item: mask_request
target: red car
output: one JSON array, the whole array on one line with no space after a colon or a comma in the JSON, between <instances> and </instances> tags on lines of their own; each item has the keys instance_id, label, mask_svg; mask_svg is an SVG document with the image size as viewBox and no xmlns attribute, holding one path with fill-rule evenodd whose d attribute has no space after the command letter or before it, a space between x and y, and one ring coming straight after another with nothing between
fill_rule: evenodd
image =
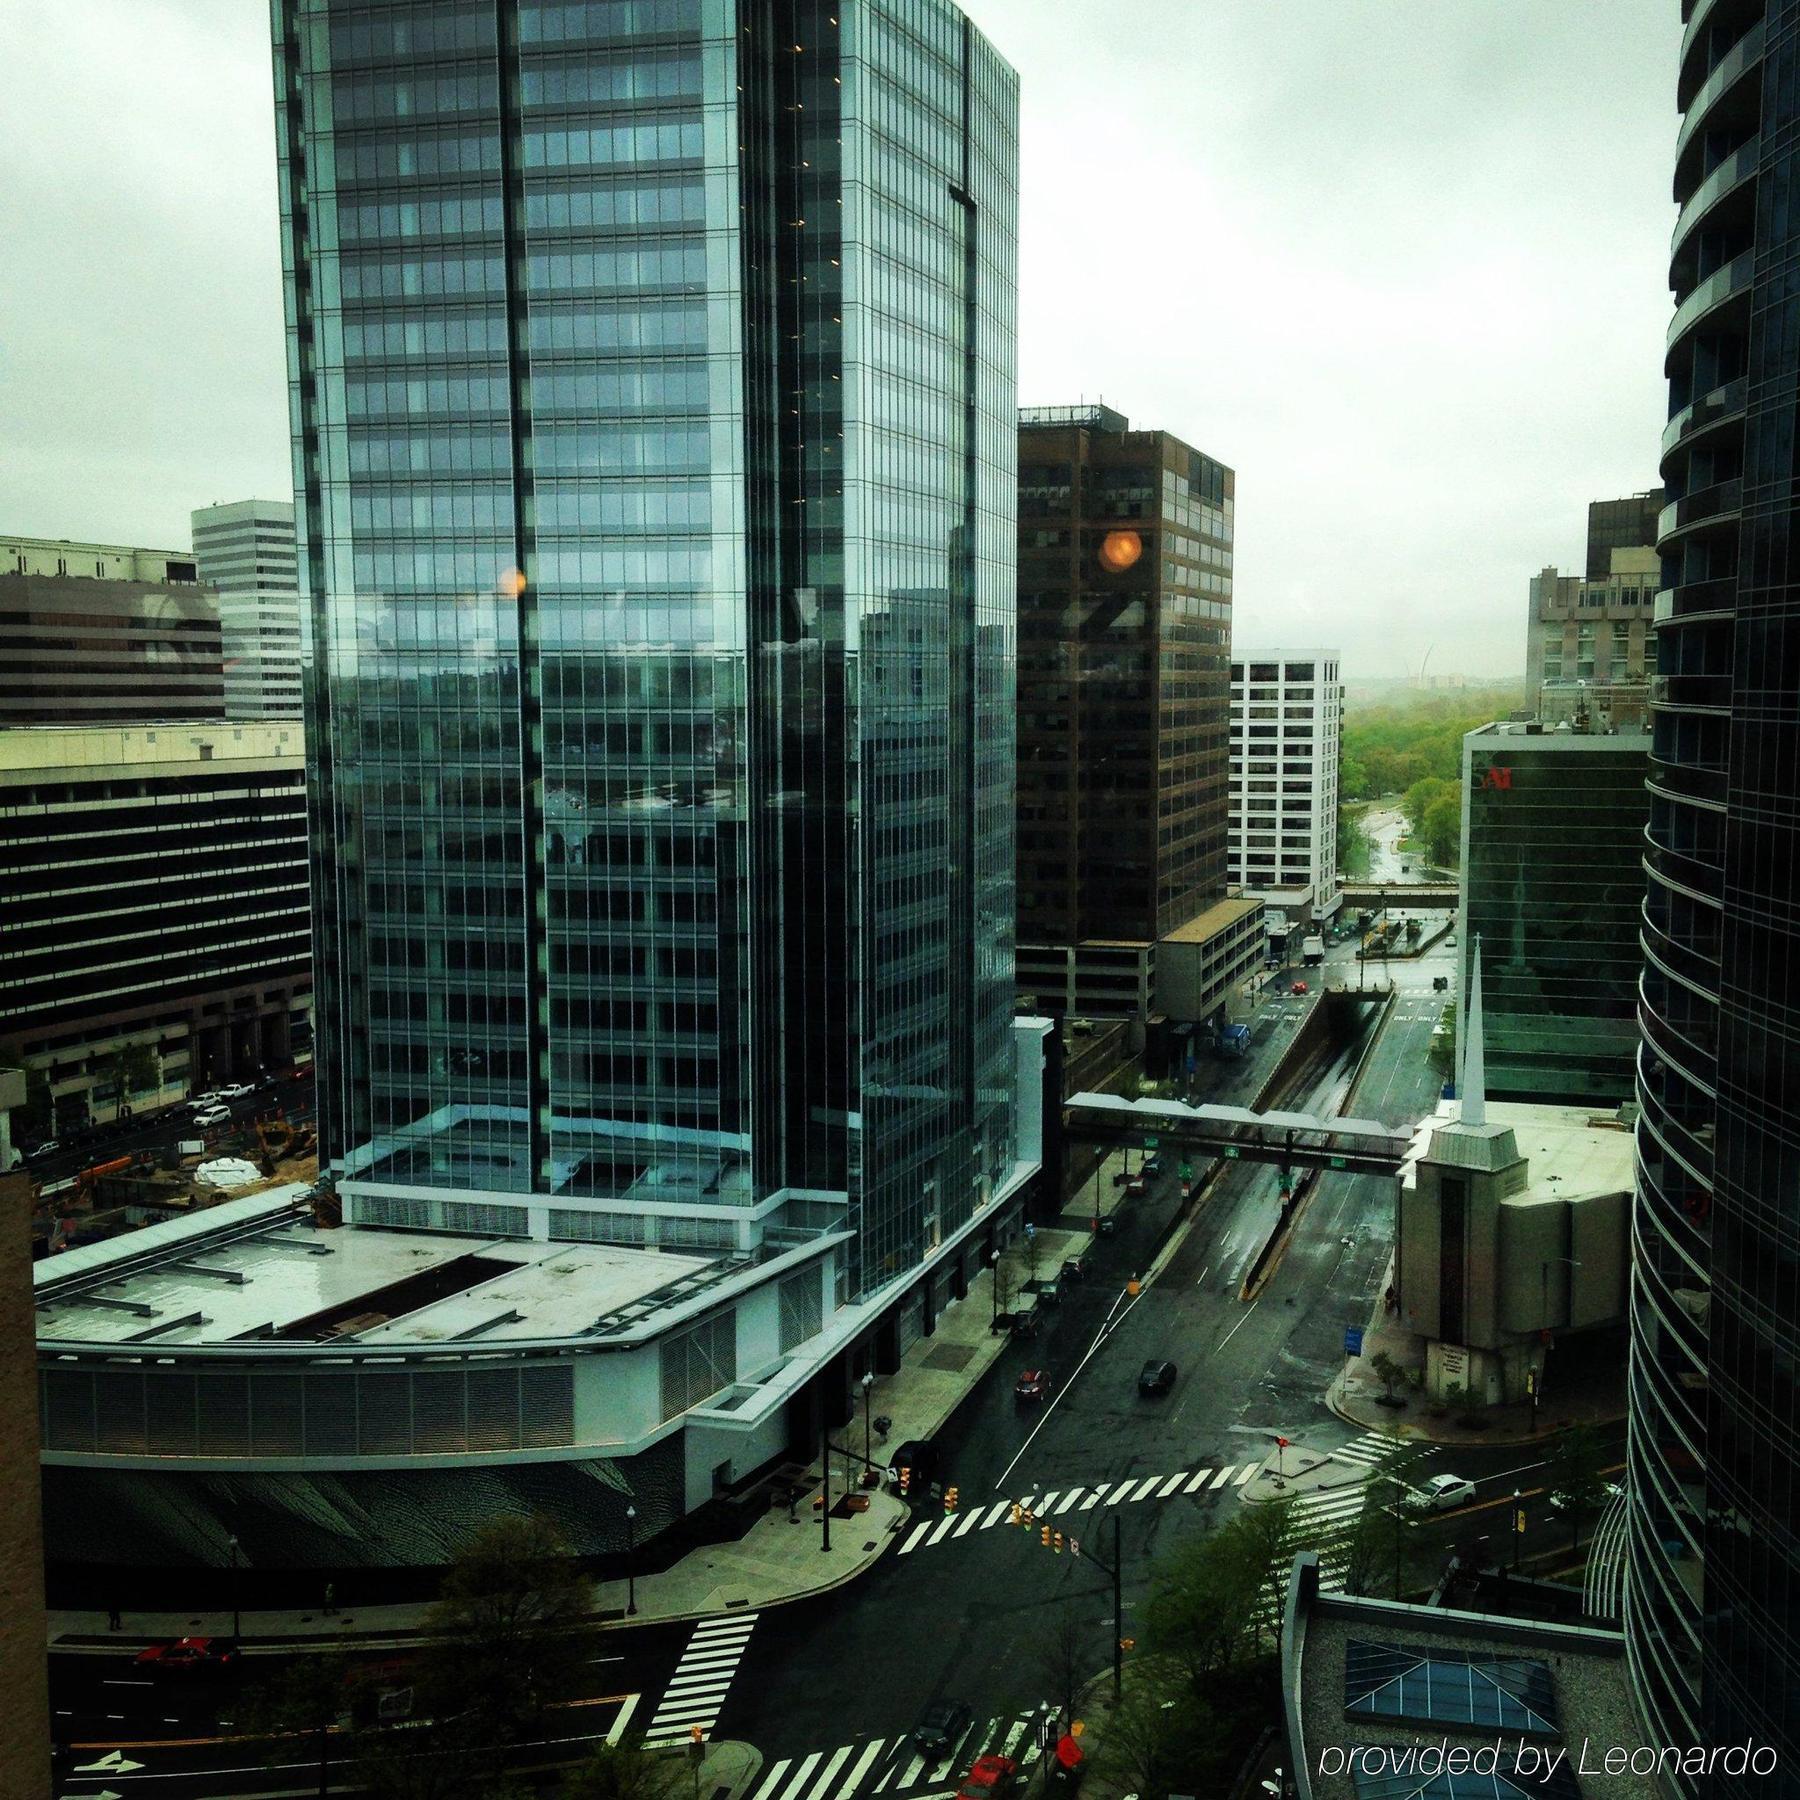
<instances>
[{"instance_id":1,"label":"red car","mask_svg":"<svg viewBox=\"0 0 1800 1800\"><path fill-rule=\"evenodd\" d=\"M998 1800L1011 1792L1016 1783L1018 1766L1015 1760L991 1751L978 1757L962 1781L957 1792L956 1800Z\"/></svg>"},{"instance_id":2,"label":"red car","mask_svg":"<svg viewBox=\"0 0 1800 1800\"><path fill-rule=\"evenodd\" d=\"M1296 980L1291 985L1291 995L1300 996L1308 993L1308 984L1303 980Z\"/></svg>"},{"instance_id":3,"label":"red car","mask_svg":"<svg viewBox=\"0 0 1800 1800\"><path fill-rule=\"evenodd\" d=\"M1054 1381L1046 1370L1032 1369L1021 1372L1015 1384L1015 1397L1022 1401L1032 1401L1041 1403L1049 1397Z\"/></svg>"},{"instance_id":4,"label":"red car","mask_svg":"<svg viewBox=\"0 0 1800 1800\"><path fill-rule=\"evenodd\" d=\"M150 1645L140 1652L135 1659L136 1666L149 1668L153 1672L187 1673L199 1671L217 1671L236 1661L238 1652L231 1645L206 1637L184 1637L169 1643Z\"/></svg>"}]
</instances>

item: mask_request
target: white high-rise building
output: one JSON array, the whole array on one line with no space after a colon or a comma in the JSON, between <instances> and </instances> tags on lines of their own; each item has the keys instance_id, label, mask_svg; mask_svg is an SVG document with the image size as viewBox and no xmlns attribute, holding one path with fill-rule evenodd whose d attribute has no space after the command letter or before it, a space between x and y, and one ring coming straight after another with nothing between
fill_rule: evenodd
<instances>
[{"instance_id":1,"label":"white high-rise building","mask_svg":"<svg viewBox=\"0 0 1800 1800\"><path fill-rule=\"evenodd\" d=\"M196 509L192 515L193 544L201 580L218 589L223 647L226 715L237 720L298 715L301 711L300 614L293 503L254 499Z\"/></svg>"},{"instance_id":2,"label":"white high-rise building","mask_svg":"<svg viewBox=\"0 0 1800 1800\"><path fill-rule=\"evenodd\" d=\"M1271 915L1285 913L1290 927L1333 917L1342 902L1342 890L1337 858L1339 756L1344 692L1340 677L1340 654L1335 648L1234 651L1232 666L1230 880L1250 896L1263 899Z\"/></svg>"}]
</instances>

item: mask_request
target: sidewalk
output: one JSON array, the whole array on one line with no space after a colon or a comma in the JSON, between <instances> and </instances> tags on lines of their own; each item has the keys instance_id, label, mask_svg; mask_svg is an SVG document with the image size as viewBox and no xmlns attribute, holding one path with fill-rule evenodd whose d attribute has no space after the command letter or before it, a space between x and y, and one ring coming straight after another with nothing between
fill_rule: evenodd
<instances>
[{"instance_id":1,"label":"sidewalk","mask_svg":"<svg viewBox=\"0 0 1800 1800\"><path fill-rule=\"evenodd\" d=\"M591 1621L602 1625L695 1619L730 1610L755 1610L827 1591L864 1573L896 1537L914 1509L895 1494L857 1488L866 1439L861 1404L850 1421L833 1433L833 1455L831 1545L824 1551L819 1515L813 1504L821 1489L821 1467L816 1458L795 1483L803 1490L794 1516L774 1506L740 1540L700 1545L669 1569L594 1583ZM990 1268L972 1281L968 1295L939 1314L934 1332L913 1344L892 1376L877 1375L868 1398L868 1415L892 1420L886 1438L869 1441L875 1463L883 1466L886 1447L935 1434L997 1359L1016 1352L1009 1332L992 1332L994 1273ZM240 1634L247 1654L354 1645L360 1649L404 1646L423 1632L428 1601L347 1607L328 1617L321 1608L242 1611ZM52 1611L48 1641L60 1649L124 1650L182 1635L231 1637L234 1623L229 1608L197 1611L123 1613L119 1632L110 1632L104 1612ZM1091 1243L1090 1233L1038 1228L1040 1275L1046 1279ZM1009 1283L1022 1271L1017 1239L1005 1262ZM866 1510L843 1512L845 1490L866 1501Z\"/></svg>"},{"instance_id":2,"label":"sidewalk","mask_svg":"<svg viewBox=\"0 0 1800 1800\"><path fill-rule=\"evenodd\" d=\"M1378 1303L1364 1333L1362 1354L1341 1367L1326 1390L1325 1404L1346 1422L1401 1438L1441 1444L1494 1445L1528 1444L1577 1424L1599 1425L1613 1422L1626 1415L1624 1366L1606 1333L1566 1338L1551 1351L1545 1377L1545 1396L1534 1422L1529 1401L1487 1407L1479 1429L1460 1425L1450 1410L1412 1384L1414 1371L1422 1380L1426 1341L1403 1327ZM1373 1369L1373 1358L1383 1351L1410 1373L1396 1388L1405 1405L1393 1408L1379 1403L1387 1389ZM1383 1282L1384 1290L1395 1278L1391 1260Z\"/></svg>"}]
</instances>

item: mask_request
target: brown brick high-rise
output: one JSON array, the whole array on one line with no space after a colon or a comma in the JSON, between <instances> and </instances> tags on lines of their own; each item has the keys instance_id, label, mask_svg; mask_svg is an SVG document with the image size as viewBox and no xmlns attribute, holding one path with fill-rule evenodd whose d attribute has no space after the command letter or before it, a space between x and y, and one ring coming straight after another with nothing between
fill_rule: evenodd
<instances>
[{"instance_id":1,"label":"brown brick high-rise","mask_svg":"<svg viewBox=\"0 0 1800 1800\"><path fill-rule=\"evenodd\" d=\"M1229 672L1234 472L1164 431L1131 431L1125 417L1102 406L1022 409L1019 434L1018 677L1018 940L1021 945L1075 944L1096 940L1154 942L1201 913L1225 891L1228 840Z\"/></svg>"}]
</instances>

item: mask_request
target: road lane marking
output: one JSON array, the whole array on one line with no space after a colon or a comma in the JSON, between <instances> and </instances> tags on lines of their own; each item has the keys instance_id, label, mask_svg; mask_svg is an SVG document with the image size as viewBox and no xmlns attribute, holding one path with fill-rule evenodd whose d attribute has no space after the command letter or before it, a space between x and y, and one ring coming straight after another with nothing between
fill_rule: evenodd
<instances>
[{"instance_id":1,"label":"road lane marking","mask_svg":"<svg viewBox=\"0 0 1800 1800\"><path fill-rule=\"evenodd\" d=\"M1215 1348L1214 1354L1223 1349L1230 1340L1248 1319L1260 1304L1261 1296L1257 1300L1253 1301L1242 1317L1236 1323Z\"/></svg>"},{"instance_id":2,"label":"road lane marking","mask_svg":"<svg viewBox=\"0 0 1800 1800\"><path fill-rule=\"evenodd\" d=\"M606 1735L606 1740L609 1746L616 1746L620 1741L635 1711L641 1695L636 1693L626 1696L618 1714Z\"/></svg>"},{"instance_id":3,"label":"road lane marking","mask_svg":"<svg viewBox=\"0 0 1800 1800\"><path fill-rule=\"evenodd\" d=\"M860 1786L870 1767L876 1759L887 1740L883 1738L878 1738L869 1743L837 1791L835 1800L849 1800Z\"/></svg>"},{"instance_id":4,"label":"road lane marking","mask_svg":"<svg viewBox=\"0 0 1800 1800\"><path fill-rule=\"evenodd\" d=\"M809 1777L824 1755L823 1751L815 1751L805 1758L795 1775L783 1792L782 1800L794 1800L802 1792Z\"/></svg>"},{"instance_id":5,"label":"road lane marking","mask_svg":"<svg viewBox=\"0 0 1800 1800\"><path fill-rule=\"evenodd\" d=\"M853 1743L840 1747L825 1765L812 1791L811 1800L824 1800L831 1783L844 1762L848 1759L855 1747Z\"/></svg>"}]
</instances>

